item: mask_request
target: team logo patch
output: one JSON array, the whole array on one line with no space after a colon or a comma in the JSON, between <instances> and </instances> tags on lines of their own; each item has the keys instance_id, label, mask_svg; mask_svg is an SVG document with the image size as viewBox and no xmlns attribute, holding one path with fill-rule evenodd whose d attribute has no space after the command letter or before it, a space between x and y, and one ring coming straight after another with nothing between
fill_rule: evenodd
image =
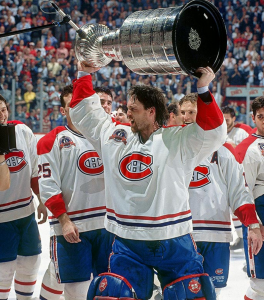
<instances>
[{"instance_id":1,"label":"team logo patch","mask_svg":"<svg viewBox=\"0 0 264 300\"><path fill-rule=\"evenodd\" d=\"M209 177L210 171L209 167L201 165L200 165L196 167L193 173L193 176L189 186L189 188L193 189L202 187L212 182L210 181Z\"/></svg>"},{"instance_id":2,"label":"team logo patch","mask_svg":"<svg viewBox=\"0 0 264 300\"><path fill-rule=\"evenodd\" d=\"M73 144L73 146L77 146L76 145L72 140L71 138L67 136L62 136L64 137L61 137L59 141L60 149L65 148L70 148Z\"/></svg>"},{"instance_id":3,"label":"team logo patch","mask_svg":"<svg viewBox=\"0 0 264 300\"><path fill-rule=\"evenodd\" d=\"M258 143L258 147L260 150L262 155L264 156L264 143Z\"/></svg>"},{"instance_id":4,"label":"team logo patch","mask_svg":"<svg viewBox=\"0 0 264 300\"><path fill-rule=\"evenodd\" d=\"M196 280L192 279L189 283L188 288L190 291L196 294L201 290L201 284Z\"/></svg>"},{"instance_id":5,"label":"team logo patch","mask_svg":"<svg viewBox=\"0 0 264 300\"><path fill-rule=\"evenodd\" d=\"M20 171L28 164L26 160L25 159L25 155L23 150L16 149L18 150L13 151L8 154L5 155L6 162L8 166L11 173L16 173Z\"/></svg>"},{"instance_id":6,"label":"team logo patch","mask_svg":"<svg viewBox=\"0 0 264 300\"><path fill-rule=\"evenodd\" d=\"M77 163L79 170L83 173L87 175L95 176L96 175L102 174L104 170L104 167L101 159L98 154L95 150L90 150L92 151L86 151L81 154L78 159Z\"/></svg>"},{"instance_id":7,"label":"team logo patch","mask_svg":"<svg viewBox=\"0 0 264 300\"><path fill-rule=\"evenodd\" d=\"M153 159L151 155L147 155L137 152L136 152L123 157L119 163L119 171L122 176L126 179L133 181L143 180L144 179L152 175L153 171L152 172L151 166L153 162Z\"/></svg>"},{"instance_id":8,"label":"team logo patch","mask_svg":"<svg viewBox=\"0 0 264 300\"><path fill-rule=\"evenodd\" d=\"M223 269L221 268L219 268L215 270L215 272L218 276L219 275L223 274Z\"/></svg>"},{"instance_id":9,"label":"team logo patch","mask_svg":"<svg viewBox=\"0 0 264 300\"><path fill-rule=\"evenodd\" d=\"M119 142L123 142L126 146L127 140L127 132L123 129L118 129L116 130L115 130L113 134L109 138L109 140L113 139L114 141Z\"/></svg>"},{"instance_id":10,"label":"team logo patch","mask_svg":"<svg viewBox=\"0 0 264 300\"><path fill-rule=\"evenodd\" d=\"M100 281L99 288L100 292L102 292L106 289L107 285L108 285L107 280L105 277L101 282Z\"/></svg>"}]
</instances>

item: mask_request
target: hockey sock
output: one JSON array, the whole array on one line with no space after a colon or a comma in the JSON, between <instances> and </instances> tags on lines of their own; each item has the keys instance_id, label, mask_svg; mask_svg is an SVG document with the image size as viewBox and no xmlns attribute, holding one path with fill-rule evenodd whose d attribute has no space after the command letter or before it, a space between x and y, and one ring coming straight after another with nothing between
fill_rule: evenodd
<instances>
[{"instance_id":1,"label":"hockey sock","mask_svg":"<svg viewBox=\"0 0 264 300\"><path fill-rule=\"evenodd\" d=\"M250 278L250 286L247 291L245 299L263 300L264 300L264 279L252 278Z\"/></svg>"},{"instance_id":2,"label":"hockey sock","mask_svg":"<svg viewBox=\"0 0 264 300\"><path fill-rule=\"evenodd\" d=\"M87 294L89 286L91 282L91 280L88 281L72 283L65 283L64 294L65 292L65 300L86 300L87 298Z\"/></svg>"},{"instance_id":3,"label":"hockey sock","mask_svg":"<svg viewBox=\"0 0 264 300\"><path fill-rule=\"evenodd\" d=\"M0 263L0 300L7 300L8 298L9 293L11 289L11 286L14 274L16 267L17 260L15 260L13 261Z\"/></svg>"},{"instance_id":4,"label":"hockey sock","mask_svg":"<svg viewBox=\"0 0 264 300\"><path fill-rule=\"evenodd\" d=\"M215 288L216 296L216 300L220 300L220 295L222 288Z\"/></svg>"},{"instance_id":5,"label":"hockey sock","mask_svg":"<svg viewBox=\"0 0 264 300\"><path fill-rule=\"evenodd\" d=\"M49 264L48 269L47 269L43 278L40 294L40 300L59 300L64 290L64 284L62 283L58 283L56 277L56 275L53 262L51 261Z\"/></svg>"},{"instance_id":6,"label":"hockey sock","mask_svg":"<svg viewBox=\"0 0 264 300\"><path fill-rule=\"evenodd\" d=\"M40 264L40 255L36 255L32 256L18 256L17 258L17 262L15 278L14 283L17 300L30 300L32 297L34 290L37 278L38 271Z\"/></svg>"}]
</instances>

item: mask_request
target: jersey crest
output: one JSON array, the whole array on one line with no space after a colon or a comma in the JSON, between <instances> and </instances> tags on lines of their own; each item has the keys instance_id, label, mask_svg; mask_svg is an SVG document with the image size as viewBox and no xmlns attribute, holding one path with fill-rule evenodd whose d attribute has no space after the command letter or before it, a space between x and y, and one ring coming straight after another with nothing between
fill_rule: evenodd
<instances>
[{"instance_id":1,"label":"jersey crest","mask_svg":"<svg viewBox=\"0 0 264 300\"><path fill-rule=\"evenodd\" d=\"M223 273L223 269L221 268L219 268L215 270L215 273L218 275L222 275Z\"/></svg>"},{"instance_id":2,"label":"jersey crest","mask_svg":"<svg viewBox=\"0 0 264 300\"><path fill-rule=\"evenodd\" d=\"M15 173L19 172L28 164L25 158L25 155L23 150L21 150L17 149L5 155L6 162L8 166L11 173Z\"/></svg>"},{"instance_id":3,"label":"jersey crest","mask_svg":"<svg viewBox=\"0 0 264 300\"><path fill-rule=\"evenodd\" d=\"M190 189L199 188L200 188L210 183L211 183L209 176L210 172L209 166L199 165L194 170L192 179L189 186Z\"/></svg>"},{"instance_id":4,"label":"jersey crest","mask_svg":"<svg viewBox=\"0 0 264 300\"><path fill-rule=\"evenodd\" d=\"M66 136L62 136L59 141L59 145L60 149L65 148L70 148L73 144L73 146L77 146L76 145L72 140L70 137Z\"/></svg>"},{"instance_id":5,"label":"jersey crest","mask_svg":"<svg viewBox=\"0 0 264 300\"><path fill-rule=\"evenodd\" d=\"M134 152L134 153L126 155L127 156L123 157L119 163L119 171L122 176L123 177L131 181L137 181L142 180L152 175L153 173L151 166L153 162L153 157L150 155L143 154L139 152Z\"/></svg>"},{"instance_id":6,"label":"jersey crest","mask_svg":"<svg viewBox=\"0 0 264 300\"><path fill-rule=\"evenodd\" d=\"M264 156L264 143L258 143L258 147L260 150L262 155Z\"/></svg>"},{"instance_id":7,"label":"jersey crest","mask_svg":"<svg viewBox=\"0 0 264 300\"><path fill-rule=\"evenodd\" d=\"M123 129L118 129L113 132L112 136L109 137L110 141L112 139L117 142L123 142L126 146L127 140L127 132Z\"/></svg>"},{"instance_id":8,"label":"jersey crest","mask_svg":"<svg viewBox=\"0 0 264 300\"><path fill-rule=\"evenodd\" d=\"M95 176L103 173L104 169L104 167L101 159L98 154L95 150L89 150L91 151L86 151L84 152L78 157L77 164L78 167L81 172L87 175Z\"/></svg>"},{"instance_id":9,"label":"jersey crest","mask_svg":"<svg viewBox=\"0 0 264 300\"><path fill-rule=\"evenodd\" d=\"M189 283L188 288L191 292L197 294L201 289L201 284L196 280L192 279Z\"/></svg>"},{"instance_id":10,"label":"jersey crest","mask_svg":"<svg viewBox=\"0 0 264 300\"><path fill-rule=\"evenodd\" d=\"M105 278L100 282L99 287L100 292L103 292L106 288L108 284L107 279Z\"/></svg>"}]
</instances>

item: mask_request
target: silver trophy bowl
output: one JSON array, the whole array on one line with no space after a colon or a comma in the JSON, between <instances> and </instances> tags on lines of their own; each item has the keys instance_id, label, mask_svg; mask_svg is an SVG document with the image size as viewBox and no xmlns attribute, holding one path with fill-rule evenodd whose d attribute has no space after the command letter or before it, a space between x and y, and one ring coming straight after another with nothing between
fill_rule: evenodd
<instances>
[{"instance_id":1,"label":"silver trophy bowl","mask_svg":"<svg viewBox=\"0 0 264 300\"><path fill-rule=\"evenodd\" d=\"M85 39L77 35L75 47L77 59L93 67L102 67L108 65L112 60L119 61L123 61L126 66L132 71L138 74L144 75L149 74L191 74L199 78L200 74L196 72L197 68L209 66L216 73L221 66L225 56L227 40L225 25L219 12L215 6L208 1L204 0L194 0L181 7L139 11L132 14L125 20L121 28L111 31L105 25L85 25L80 28L85 34Z\"/></svg>"}]
</instances>

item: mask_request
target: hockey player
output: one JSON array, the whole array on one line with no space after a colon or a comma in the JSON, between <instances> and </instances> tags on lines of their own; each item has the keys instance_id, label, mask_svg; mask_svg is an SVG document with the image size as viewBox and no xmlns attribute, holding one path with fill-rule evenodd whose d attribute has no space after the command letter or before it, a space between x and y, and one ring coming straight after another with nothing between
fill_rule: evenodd
<instances>
[{"instance_id":1,"label":"hockey player","mask_svg":"<svg viewBox=\"0 0 264 300\"><path fill-rule=\"evenodd\" d=\"M14 282L16 295L17 300L27 300L32 299L33 294L40 262L41 244L38 228L35 218L35 209L33 201L32 188L37 197L39 193L38 186L36 139L32 131L26 125L14 120L16 136L16 145L17 149L5 155L5 159L10 171L11 185L8 190L0 192L0 290L0 299L7 299L10 291L14 275L15 274ZM7 124L8 116L7 102L0 94L0 124ZM38 217L43 219L39 220L39 224L44 223L47 217L47 213L45 208L41 202L38 207Z\"/></svg>"},{"instance_id":2,"label":"hockey player","mask_svg":"<svg viewBox=\"0 0 264 300\"><path fill-rule=\"evenodd\" d=\"M108 257L111 251L113 239L112 234L106 231L103 224L106 211L104 192L104 168L101 159L90 143L83 137L73 125L69 116L69 106L72 96L72 86L66 86L60 95L62 115L66 115L68 125L59 127L53 130L40 140L37 146L39 157L39 179L41 199L49 209L50 214L49 218L51 229L51 261L43 279L40 299L54 300L59 299L64 289L65 300L86 300L91 272L95 276L99 273L107 271ZM106 93L100 96L110 97Z\"/></svg>"},{"instance_id":3,"label":"hockey player","mask_svg":"<svg viewBox=\"0 0 264 300\"><path fill-rule=\"evenodd\" d=\"M97 69L79 64L78 80L74 82L74 90L70 113L74 124L96 147L104 161L107 211L105 222L106 229L117 235L113 244L113 253L110 258L110 268L112 273L107 273L95 278L89 288L88 299L93 299L94 295L99 295L117 297L133 297L134 291L139 299L145 300L151 297L153 285L153 267L157 270L159 279L164 290L164 299L192 299L205 297L209 300L215 299L215 292L209 276L205 275L202 266L202 258L196 251L190 235L192 227L188 198L188 187L194 167L225 141L226 128L222 114L208 90L208 85L215 76L210 68L200 68L201 75L197 84L200 95L198 100L199 110L197 122L192 129L188 127L162 127L167 114L164 95L156 88L145 86L135 86L129 91L128 116L132 127L113 124L111 119L100 106L99 98L92 89L92 78L88 73Z\"/></svg>"},{"instance_id":4,"label":"hockey player","mask_svg":"<svg viewBox=\"0 0 264 300\"><path fill-rule=\"evenodd\" d=\"M129 119L127 117L127 110L128 110L126 105L120 105L117 109L115 119L116 121L122 123L129 124Z\"/></svg>"},{"instance_id":5,"label":"hockey player","mask_svg":"<svg viewBox=\"0 0 264 300\"><path fill-rule=\"evenodd\" d=\"M189 188L189 196L190 206L193 218L193 237L197 245L198 252L204 256L204 269L211 277L216 289L217 299L219 299L221 289L226 286L229 271L230 253L229 245L232 240L231 223L231 219L229 209L247 226L253 227L248 234L249 241L253 243L253 250L255 254L260 250L262 243L261 233L259 229L254 229L255 224L258 224L253 199L246 188L243 173L243 168L236 160L233 147L230 144L226 143L203 161L195 168ZM198 111L196 103L198 97L197 94L193 93L185 96L181 101L182 105L181 112L187 107L194 106L194 110ZM194 114L188 119L188 123L196 123L196 115Z\"/></svg>"},{"instance_id":6,"label":"hockey player","mask_svg":"<svg viewBox=\"0 0 264 300\"><path fill-rule=\"evenodd\" d=\"M253 195L255 201L256 211L260 221L263 225L264 221L264 155L264 97L262 96L256 98L252 103L252 108L253 112L252 119L255 124L257 129L255 133L253 133L240 144L237 146L236 151L240 162L243 162L245 173L245 177L249 188ZM249 229L243 226L244 245L247 263L247 272L250 279L250 286L246 292L245 300L264 300L264 271L263 267L264 263L264 249L263 245L260 251L256 256L252 252L252 245L246 240L247 233ZM260 225L263 238L264 240L264 227ZM255 226L259 228L259 225Z\"/></svg>"},{"instance_id":7,"label":"hockey player","mask_svg":"<svg viewBox=\"0 0 264 300\"><path fill-rule=\"evenodd\" d=\"M183 121L183 117L180 110L179 102L177 101L174 103L172 103L168 106L167 111L168 109L168 114L166 124L168 126L182 125L184 123Z\"/></svg>"}]
</instances>

